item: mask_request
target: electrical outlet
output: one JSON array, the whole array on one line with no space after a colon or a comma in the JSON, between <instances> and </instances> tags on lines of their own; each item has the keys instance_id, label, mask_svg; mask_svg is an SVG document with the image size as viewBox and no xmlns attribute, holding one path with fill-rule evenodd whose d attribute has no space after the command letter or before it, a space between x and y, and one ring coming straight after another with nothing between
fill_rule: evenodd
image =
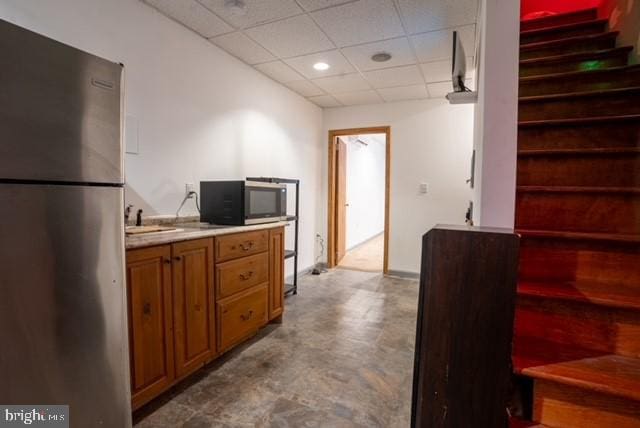
<instances>
[{"instance_id":1,"label":"electrical outlet","mask_svg":"<svg viewBox=\"0 0 640 428\"><path fill-rule=\"evenodd\" d=\"M422 194L427 194L428 192L428 184L426 183L420 183L419 188L419 192Z\"/></svg>"},{"instance_id":2,"label":"electrical outlet","mask_svg":"<svg viewBox=\"0 0 640 428\"><path fill-rule=\"evenodd\" d=\"M185 196L188 198L192 198L193 196L192 192L196 191L195 190L194 185L193 183L185 183Z\"/></svg>"}]
</instances>

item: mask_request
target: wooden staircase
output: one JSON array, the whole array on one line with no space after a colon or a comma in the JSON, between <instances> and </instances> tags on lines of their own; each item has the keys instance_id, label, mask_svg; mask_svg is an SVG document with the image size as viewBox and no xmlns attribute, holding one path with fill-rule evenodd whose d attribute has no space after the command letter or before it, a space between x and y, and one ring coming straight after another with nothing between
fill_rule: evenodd
<instances>
[{"instance_id":1,"label":"wooden staircase","mask_svg":"<svg viewBox=\"0 0 640 428\"><path fill-rule=\"evenodd\" d=\"M520 91L516 212L516 228L521 235L519 278L513 354L514 372L533 381L531 422L549 427L604 428L640 427L640 65L627 65L630 48L615 45L618 32L607 31L607 20L598 19L595 8L571 13L521 22Z\"/></svg>"}]
</instances>

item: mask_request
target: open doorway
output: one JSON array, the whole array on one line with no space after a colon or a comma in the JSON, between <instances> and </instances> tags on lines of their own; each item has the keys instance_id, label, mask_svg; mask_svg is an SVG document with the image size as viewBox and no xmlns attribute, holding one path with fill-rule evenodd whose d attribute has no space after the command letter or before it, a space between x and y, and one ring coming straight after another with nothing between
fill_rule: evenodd
<instances>
[{"instance_id":1,"label":"open doorway","mask_svg":"<svg viewBox=\"0 0 640 428\"><path fill-rule=\"evenodd\" d=\"M329 131L329 164L328 267L340 267L349 269L387 273L388 269L389 215L390 154L390 127L376 127Z\"/></svg>"}]
</instances>

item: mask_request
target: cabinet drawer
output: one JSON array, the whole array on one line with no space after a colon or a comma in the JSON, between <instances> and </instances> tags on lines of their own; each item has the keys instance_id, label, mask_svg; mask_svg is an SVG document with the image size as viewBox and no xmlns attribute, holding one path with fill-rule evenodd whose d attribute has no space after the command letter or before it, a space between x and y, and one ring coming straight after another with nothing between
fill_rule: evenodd
<instances>
[{"instance_id":1,"label":"cabinet drawer","mask_svg":"<svg viewBox=\"0 0 640 428\"><path fill-rule=\"evenodd\" d=\"M267 252L259 254L241 258L216 265L217 289L217 298L224 298L257 285L268 281L269 277L268 260L269 260Z\"/></svg>"},{"instance_id":2,"label":"cabinet drawer","mask_svg":"<svg viewBox=\"0 0 640 428\"><path fill-rule=\"evenodd\" d=\"M262 231L247 232L236 234L220 236L216 238L216 261L220 262L266 251L268 250L268 230L260 230Z\"/></svg>"},{"instance_id":3,"label":"cabinet drawer","mask_svg":"<svg viewBox=\"0 0 640 428\"><path fill-rule=\"evenodd\" d=\"M218 302L218 322L220 333L218 336L220 352L224 352L232 346L238 343L267 323L268 307L268 284L265 283L243 292L227 299Z\"/></svg>"}]
</instances>

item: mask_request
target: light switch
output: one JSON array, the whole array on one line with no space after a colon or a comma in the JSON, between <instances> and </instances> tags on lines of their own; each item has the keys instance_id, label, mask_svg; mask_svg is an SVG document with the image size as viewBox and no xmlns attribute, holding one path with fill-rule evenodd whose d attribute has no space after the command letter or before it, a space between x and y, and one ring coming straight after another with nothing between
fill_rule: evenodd
<instances>
[{"instance_id":1,"label":"light switch","mask_svg":"<svg viewBox=\"0 0 640 428\"><path fill-rule=\"evenodd\" d=\"M428 184L426 183L420 183L419 188L419 192L422 194L427 194L428 192Z\"/></svg>"}]
</instances>

